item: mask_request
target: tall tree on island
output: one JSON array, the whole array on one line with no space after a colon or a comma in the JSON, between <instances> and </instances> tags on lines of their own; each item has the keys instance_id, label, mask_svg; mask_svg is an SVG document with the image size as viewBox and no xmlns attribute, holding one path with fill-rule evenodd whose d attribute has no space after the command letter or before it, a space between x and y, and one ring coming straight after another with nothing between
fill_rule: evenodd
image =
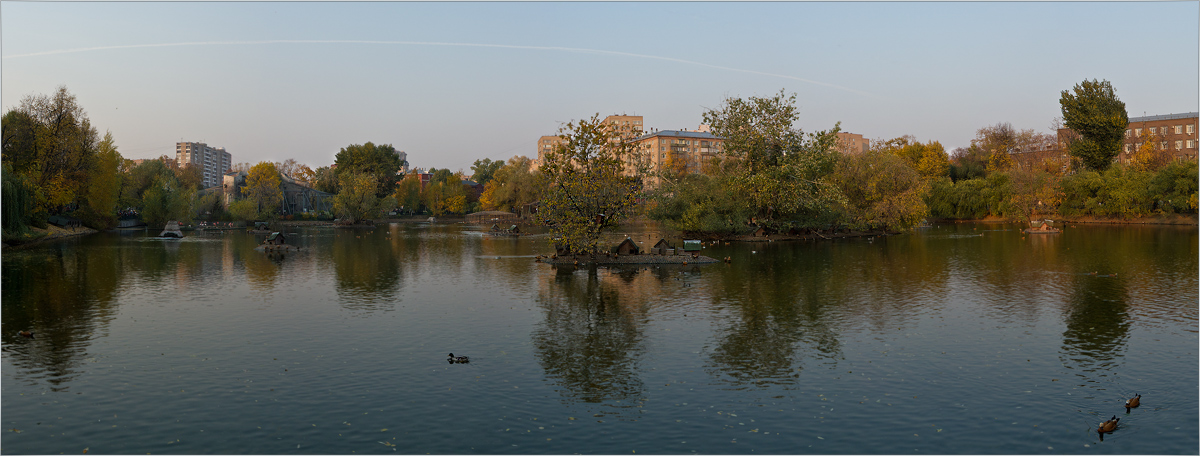
<instances>
[{"instance_id":1,"label":"tall tree on island","mask_svg":"<svg viewBox=\"0 0 1200 456\"><path fill-rule=\"evenodd\" d=\"M380 199L377 195L378 182L375 175L365 172L344 173L340 179L341 190L333 197L333 210L343 224L351 225L378 217L386 210L396 206L396 199L390 195Z\"/></svg>"},{"instance_id":2,"label":"tall tree on island","mask_svg":"<svg viewBox=\"0 0 1200 456\"><path fill-rule=\"evenodd\" d=\"M403 177L396 174L405 163L391 144L374 145L371 141L361 145L355 144L342 148L335 158L336 172L340 184L342 177L355 173L367 173L376 179L376 197L385 199L395 191L396 183Z\"/></svg>"},{"instance_id":3,"label":"tall tree on island","mask_svg":"<svg viewBox=\"0 0 1200 456\"><path fill-rule=\"evenodd\" d=\"M1070 155L1079 159L1087 168L1099 171L1107 169L1120 151L1124 133L1128 125L1128 115L1123 102L1118 99L1109 81L1085 80L1070 91L1065 90L1061 92L1060 104L1065 126L1080 136L1069 144Z\"/></svg>"},{"instance_id":4,"label":"tall tree on island","mask_svg":"<svg viewBox=\"0 0 1200 456\"><path fill-rule=\"evenodd\" d=\"M549 226L560 247L576 253L597 251L597 244L603 230L617 225L634 211L642 191L642 175L648 170L648 164L638 145L631 140L639 133L630 127L606 124L596 114L590 118L568 123L558 133L565 141L546 154L544 162L540 169L546 178L547 186L544 192L539 213Z\"/></svg>"},{"instance_id":5,"label":"tall tree on island","mask_svg":"<svg viewBox=\"0 0 1200 456\"><path fill-rule=\"evenodd\" d=\"M727 155L734 159L729 185L739 199L752 207L760 223L777 218L788 218L806 223L818 223L831 217L830 208L843 197L829 177L837 163L836 134L841 128L838 124L831 130L806 133L792 125L798 117L795 95L787 96L782 92L770 97L728 98L720 109L707 111L703 117L716 136L725 138L724 149Z\"/></svg>"}]
</instances>

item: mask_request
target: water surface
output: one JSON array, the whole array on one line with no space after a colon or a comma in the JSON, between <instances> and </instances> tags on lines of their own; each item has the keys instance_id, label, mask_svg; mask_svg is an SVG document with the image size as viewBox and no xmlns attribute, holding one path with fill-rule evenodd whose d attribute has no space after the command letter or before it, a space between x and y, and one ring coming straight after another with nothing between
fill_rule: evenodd
<instances>
[{"instance_id":1,"label":"water surface","mask_svg":"<svg viewBox=\"0 0 1200 456\"><path fill-rule=\"evenodd\" d=\"M369 230L295 228L298 253L275 257L252 250L263 237L238 232L192 233L182 241L165 241L140 233L104 233L3 254L3 430L0 453L337 453L870 454L947 453L1198 454L1197 231L1195 227L1069 226L1062 234L1022 236L1015 225L947 224L896 237L834 241L706 245L704 255L733 258L731 264L606 268L554 267L532 261L551 250L544 237L492 238L464 225L392 224ZM632 226L623 232L649 247L662 233L652 226ZM1115 414L1121 429L1100 441L1095 426ZM1122 402L1142 393L1142 406L1126 414ZM470 356L470 364L447 364L449 353ZM16 334L25 328L36 332L34 340Z\"/></svg>"}]
</instances>

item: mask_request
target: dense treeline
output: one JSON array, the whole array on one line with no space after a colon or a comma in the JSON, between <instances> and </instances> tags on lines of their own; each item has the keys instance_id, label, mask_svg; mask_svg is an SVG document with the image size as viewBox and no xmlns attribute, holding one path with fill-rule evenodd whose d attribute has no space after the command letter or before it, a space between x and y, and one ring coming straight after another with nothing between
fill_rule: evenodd
<instances>
[{"instance_id":1,"label":"dense treeline","mask_svg":"<svg viewBox=\"0 0 1200 456\"><path fill-rule=\"evenodd\" d=\"M406 165L391 144L351 144L336 154L335 165L314 170L291 159L282 162L238 163L233 169L247 172L244 185L232 190L233 201L227 202L221 188L202 189L199 168L179 165L167 157L135 163L122 157L110 132L101 137L73 96L62 86L52 95L29 95L3 116L3 239L21 241L37 235L28 227L45 228L50 215L68 214L99 230L114 227L120 216L137 215L151 226L160 226L170 220L271 220L283 217L337 217L349 223L378 218L393 210L407 214L463 214L483 210L511 211L569 231L586 234L576 248L590 248L598 230L637 212L685 232L725 235L743 234L761 228L775 231L840 229L906 231L930 217L976 219L990 216L1032 221L1047 216L1128 218L1197 212L1197 162L1175 160L1156 137L1148 138L1126 163L1114 163L1125 112L1108 82L1086 81L1061 95L1064 122L1080 133L1061 143L1058 137L1001 123L980 128L970 146L947 153L938 141L921 142L911 136L874 141L869 151L843 154L837 150L838 124L829 130L807 133L792 125L798 117L795 95L727 99L721 107L704 112L704 121L724 143L724 152L692 167L701 173L689 173L671 158L661 170L649 172L642 151L630 149L632 135L617 135L595 118L570 124L561 132L569 141L555 149L539 169L523 155L507 160L476 160L471 174L431 168L425 182L417 173L399 174ZM334 195L331 213L281 214L284 177ZM1070 156L1017 165L1012 158L1017 151L1070 150Z\"/></svg>"}]
</instances>

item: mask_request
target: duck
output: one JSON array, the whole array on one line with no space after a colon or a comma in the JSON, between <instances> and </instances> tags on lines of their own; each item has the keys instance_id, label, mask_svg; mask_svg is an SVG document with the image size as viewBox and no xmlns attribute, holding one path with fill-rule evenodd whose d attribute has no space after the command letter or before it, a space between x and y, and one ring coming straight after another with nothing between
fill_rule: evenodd
<instances>
[{"instance_id":1,"label":"duck","mask_svg":"<svg viewBox=\"0 0 1200 456\"><path fill-rule=\"evenodd\" d=\"M34 332L32 331L21 330L18 335L28 338L34 338Z\"/></svg>"},{"instance_id":2,"label":"duck","mask_svg":"<svg viewBox=\"0 0 1200 456\"><path fill-rule=\"evenodd\" d=\"M1114 432L1118 425L1119 419L1114 415L1111 419L1103 422L1098 426L1098 432L1102 437L1104 433L1109 432Z\"/></svg>"},{"instance_id":3,"label":"duck","mask_svg":"<svg viewBox=\"0 0 1200 456\"><path fill-rule=\"evenodd\" d=\"M1127 413L1129 413L1131 408L1139 407L1140 403L1140 394L1136 394L1133 398L1128 399L1125 403L1125 408L1127 409Z\"/></svg>"},{"instance_id":4,"label":"duck","mask_svg":"<svg viewBox=\"0 0 1200 456\"><path fill-rule=\"evenodd\" d=\"M469 356L459 356L457 357L452 354L454 353L449 353L448 357L448 361L452 363L469 363Z\"/></svg>"}]
</instances>

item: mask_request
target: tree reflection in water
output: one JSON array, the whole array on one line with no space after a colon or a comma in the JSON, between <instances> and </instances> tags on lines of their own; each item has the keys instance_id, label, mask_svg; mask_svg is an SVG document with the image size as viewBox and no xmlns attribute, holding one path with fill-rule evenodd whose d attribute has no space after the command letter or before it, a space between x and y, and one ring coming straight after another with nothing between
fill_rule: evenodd
<instances>
[{"instance_id":1,"label":"tree reflection in water","mask_svg":"<svg viewBox=\"0 0 1200 456\"><path fill-rule=\"evenodd\" d=\"M545 314L545 320L532 334L536 354L549 379L557 383L560 394L571 400L616 407L632 407L643 397L645 388L637 372L637 360L643 352L641 325L642 303L623 299L618 283L602 281L595 268L580 270L569 267L555 267L555 274L551 282L539 291L537 299Z\"/></svg>"},{"instance_id":2,"label":"tree reflection in water","mask_svg":"<svg viewBox=\"0 0 1200 456\"><path fill-rule=\"evenodd\" d=\"M398 301L401 255L410 241L403 240L384 227L369 229L336 229L329 258L333 261L336 278L336 287L341 305L348 310L364 313L393 309Z\"/></svg>"},{"instance_id":3,"label":"tree reflection in water","mask_svg":"<svg viewBox=\"0 0 1200 456\"><path fill-rule=\"evenodd\" d=\"M64 242L43 247L34 251L5 253L3 259L2 297L3 338L5 355L16 368L24 371L18 378L43 379L50 384L51 391L65 391L68 383L78 375L92 339L105 332L115 313L117 300L125 271L139 261L127 254L115 255L105 251L90 256L86 250L75 250L75 243ZM18 335L18 330L31 330L36 335L32 340Z\"/></svg>"},{"instance_id":4,"label":"tree reflection in water","mask_svg":"<svg viewBox=\"0 0 1200 456\"><path fill-rule=\"evenodd\" d=\"M1075 283L1069 301L1065 322L1067 327L1063 334L1063 346L1059 354L1066 368L1079 370L1078 375L1090 381L1105 377L1119 365L1129 337L1130 325L1126 302L1127 293L1119 278L1089 276L1083 275Z\"/></svg>"},{"instance_id":5,"label":"tree reflection in water","mask_svg":"<svg viewBox=\"0 0 1200 456\"><path fill-rule=\"evenodd\" d=\"M748 386L793 385L803 367L797 353L820 359L837 359L841 357L841 344L823 303L832 302L828 296L827 258L814 258L807 249L787 248L771 248L771 262L764 262L745 257L733 260L750 267L729 268L719 275L712 292L713 308L730 314L728 318L716 318L715 321L726 322L709 357L708 372L719 380L739 387Z\"/></svg>"}]
</instances>

